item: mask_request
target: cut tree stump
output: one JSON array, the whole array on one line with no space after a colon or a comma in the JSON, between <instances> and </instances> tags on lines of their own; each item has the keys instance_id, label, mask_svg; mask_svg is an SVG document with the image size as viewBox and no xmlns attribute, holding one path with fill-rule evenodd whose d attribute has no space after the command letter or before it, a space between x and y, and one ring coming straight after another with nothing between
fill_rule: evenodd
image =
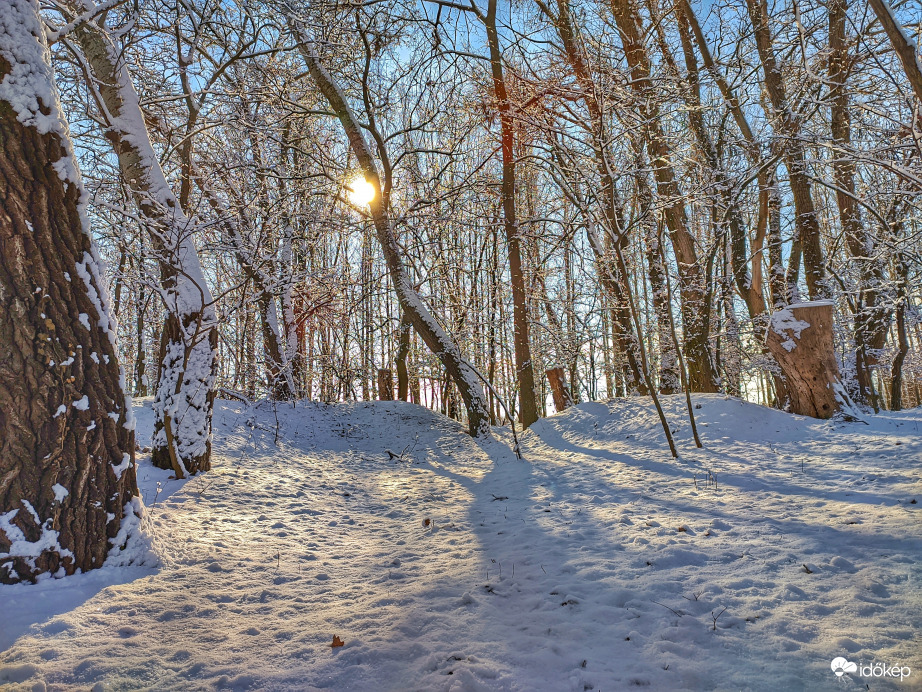
<instances>
[{"instance_id":1,"label":"cut tree stump","mask_svg":"<svg viewBox=\"0 0 922 692\"><path fill-rule=\"evenodd\" d=\"M842 385L834 349L833 332L833 304L827 301L815 301L791 305L772 314L766 344L781 368L788 392L787 410L793 413L827 420L845 407L849 408L853 405Z\"/></svg>"},{"instance_id":2,"label":"cut tree stump","mask_svg":"<svg viewBox=\"0 0 922 692\"><path fill-rule=\"evenodd\" d=\"M556 367L547 370L546 373L551 389L556 412L561 412L573 405L572 397L566 382L564 368L560 367Z\"/></svg>"},{"instance_id":3,"label":"cut tree stump","mask_svg":"<svg viewBox=\"0 0 922 692\"><path fill-rule=\"evenodd\" d=\"M384 401L390 401L394 399L394 384L391 369L378 369L377 373L378 395L379 400Z\"/></svg>"}]
</instances>

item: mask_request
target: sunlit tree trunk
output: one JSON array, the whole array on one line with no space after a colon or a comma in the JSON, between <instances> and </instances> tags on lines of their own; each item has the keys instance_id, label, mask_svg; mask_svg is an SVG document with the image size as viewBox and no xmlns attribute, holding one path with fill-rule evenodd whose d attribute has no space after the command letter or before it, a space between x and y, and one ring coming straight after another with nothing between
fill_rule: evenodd
<instances>
[{"instance_id":1,"label":"sunlit tree trunk","mask_svg":"<svg viewBox=\"0 0 922 692\"><path fill-rule=\"evenodd\" d=\"M135 89L126 68L124 52L117 47L108 32L94 20L78 23L73 35L82 49L107 127L105 134L117 156L122 177L131 190L151 236L154 253L160 266L162 297L167 310L160 350L160 371L154 404L155 426L152 457L155 465L173 469L178 478L210 469L211 432L218 339L213 301L193 239L195 224L184 214L165 177L151 142ZM92 13L96 8L92 0L72 0L70 6L75 13Z\"/></svg>"}]
</instances>

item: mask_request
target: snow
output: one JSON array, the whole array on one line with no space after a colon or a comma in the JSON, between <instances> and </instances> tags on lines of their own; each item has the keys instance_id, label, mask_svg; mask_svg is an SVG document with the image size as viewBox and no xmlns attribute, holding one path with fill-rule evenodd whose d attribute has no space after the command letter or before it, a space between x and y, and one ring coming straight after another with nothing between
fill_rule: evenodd
<instances>
[{"instance_id":1,"label":"snow","mask_svg":"<svg viewBox=\"0 0 922 692\"><path fill-rule=\"evenodd\" d=\"M770 328L777 334L785 339L780 345L789 352L793 351L797 344L793 339L799 339L803 330L807 329L811 326L808 322L796 319L791 308L806 306L808 304L800 304L778 310L772 313L770 321ZM785 332L791 332L790 336Z\"/></svg>"},{"instance_id":2,"label":"snow","mask_svg":"<svg viewBox=\"0 0 922 692\"><path fill-rule=\"evenodd\" d=\"M130 503L105 568L32 585L0 586L0 685L14 689L131 689L344 690L691 690L914 689L922 673L922 585L919 498L922 410L867 416L867 425L799 417L716 395L698 395L695 412L705 449L693 448L682 396L662 397L683 461L671 460L655 411L646 398L582 404L534 425L520 439L525 461L515 460L507 428L484 440L472 440L457 424L416 406L399 402L329 405L216 402L213 471L178 482L140 456L138 470L142 497ZM153 416L150 398L136 403L139 444L149 445ZM909 667L908 678L874 675ZM146 537L121 546L138 526ZM346 644L332 649L334 634Z\"/></svg>"},{"instance_id":3,"label":"snow","mask_svg":"<svg viewBox=\"0 0 922 692\"><path fill-rule=\"evenodd\" d=\"M51 487L55 497L55 500L59 503L63 502L64 498L69 494L68 490L59 484L56 483Z\"/></svg>"}]
</instances>

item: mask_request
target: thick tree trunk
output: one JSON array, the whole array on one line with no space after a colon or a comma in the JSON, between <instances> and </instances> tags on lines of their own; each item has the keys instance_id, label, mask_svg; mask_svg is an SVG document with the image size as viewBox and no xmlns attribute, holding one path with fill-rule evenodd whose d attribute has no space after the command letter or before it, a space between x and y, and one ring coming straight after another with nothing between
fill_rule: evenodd
<instances>
[{"instance_id":1,"label":"thick tree trunk","mask_svg":"<svg viewBox=\"0 0 922 692\"><path fill-rule=\"evenodd\" d=\"M398 343L398 347L395 360L397 373L397 399L403 401L407 401L409 392L409 374L407 362L410 351L410 340L412 325L405 313L401 313L401 318L399 328Z\"/></svg>"},{"instance_id":2,"label":"thick tree trunk","mask_svg":"<svg viewBox=\"0 0 922 692\"><path fill-rule=\"evenodd\" d=\"M468 429L472 436L489 436L489 414L478 373L463 356L457 344L438 324L415 290L405 269L389 212L389 186L383 186L376 161L361 129L343 93L320 62L313 42L292 12L288 17L290 27L298 39L301 55L315 83L339 119L367 182L373 186L376 195L369 205L378 239L381 246L392 284L403 312L408 316L418 334L430 350L438 357L457 386L466 408L468 419Z\"/></svg>"},{"instance_id":3,"label":"thick tree trunk","mask_svg":"<svg viewBox=\"0 0 922 692\"><path fill-rule=\"evenodd\" d=\"M573 405L573 400L566 379L564 368L559 366L547 370L546 373L550 386L556 412L561 412Z\"/></svg>"},{"instance_id":4,"label":"thick tree trunk","mask_svg":"<svg viewBox=\"0 0 922 692\"><path fill-rule=\"evenodd\" d=\"M773 313L767 339L768 347L779 363L785 376L788 395L788 410L792 413L823 419L830 418L844 407L851 407L851 402L841 382L834 348L833 331L833 306L831 302L817 301L792 305Z\"/></svg>"},{"instance_id":5,"label":"thick tree trunk","mask_svg":"<svg viewBox=\"0 0 922 692\"><path fill-rule=\"evenodd\" d=\"M111 547L123 547L122 521L139 511L134 463L134 423L124 389L124 374L118 363L115 322L96 250L90 236L85 207L86 200L54 84L37 1L5 0L0 28L0 200L0 583L15 583L51 573L59 576L102 566ZM10 74L28 75L28 80L6 80Z\"/></svg>"},{"instance_id":6,"label":"thick tree trunk","mask_svg":"<svg viewBox=\"0 0 922 692\"><path fill-rule=\"evenodd\" d=\"M391 370L386 368L377 369L377 378L378 400L383 401L390 401L394 400L394 388L393 375Z\"/></svg>"},{"instance_id":7,"label":"thick tree trunk","mask_svg":"<svg viewBox=\"0 0 922 692\"><path fill-rule=\"evenodd\" d=\"M136 92L127 71L123 52L117 48L107 31L93 20L77 24L73 35L83 52L101 101L100 107L107 122L106 136L117 155L123 180L130 188L152 238L153 249L159 263L167 312L161 349L160 373L154 402L155 424L152 459L156 466L173 469L177 477L210 469L211 427L217 359L216 319L212 299L192 237L195 225L183 212L166 179L150 140ZM69 5L76 15L93 13L97 6L90 0L70 0Z\"/></svg>"}]
</instances>

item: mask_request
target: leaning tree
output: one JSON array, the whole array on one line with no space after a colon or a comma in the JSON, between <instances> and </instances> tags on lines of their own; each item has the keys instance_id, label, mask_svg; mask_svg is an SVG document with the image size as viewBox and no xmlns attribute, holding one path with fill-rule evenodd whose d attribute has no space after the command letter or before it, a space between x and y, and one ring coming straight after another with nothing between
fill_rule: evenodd
<instances>
[{"instance_id":1,"label":"leaning tree","mask_svg":"<svg viewBox=\"0 0 922 692\"><path fill-rule=\"evenodd\" d=\"M134 432L117 355L116 331L100 261L89 232L84 192L52 75L44 28L36 0L5 0L0 17L0 193L0 583L34 580L41 574L63 575L102 566L111 545L124 541L123 518L135 508Z\"/></svg>"}]
</instances>

